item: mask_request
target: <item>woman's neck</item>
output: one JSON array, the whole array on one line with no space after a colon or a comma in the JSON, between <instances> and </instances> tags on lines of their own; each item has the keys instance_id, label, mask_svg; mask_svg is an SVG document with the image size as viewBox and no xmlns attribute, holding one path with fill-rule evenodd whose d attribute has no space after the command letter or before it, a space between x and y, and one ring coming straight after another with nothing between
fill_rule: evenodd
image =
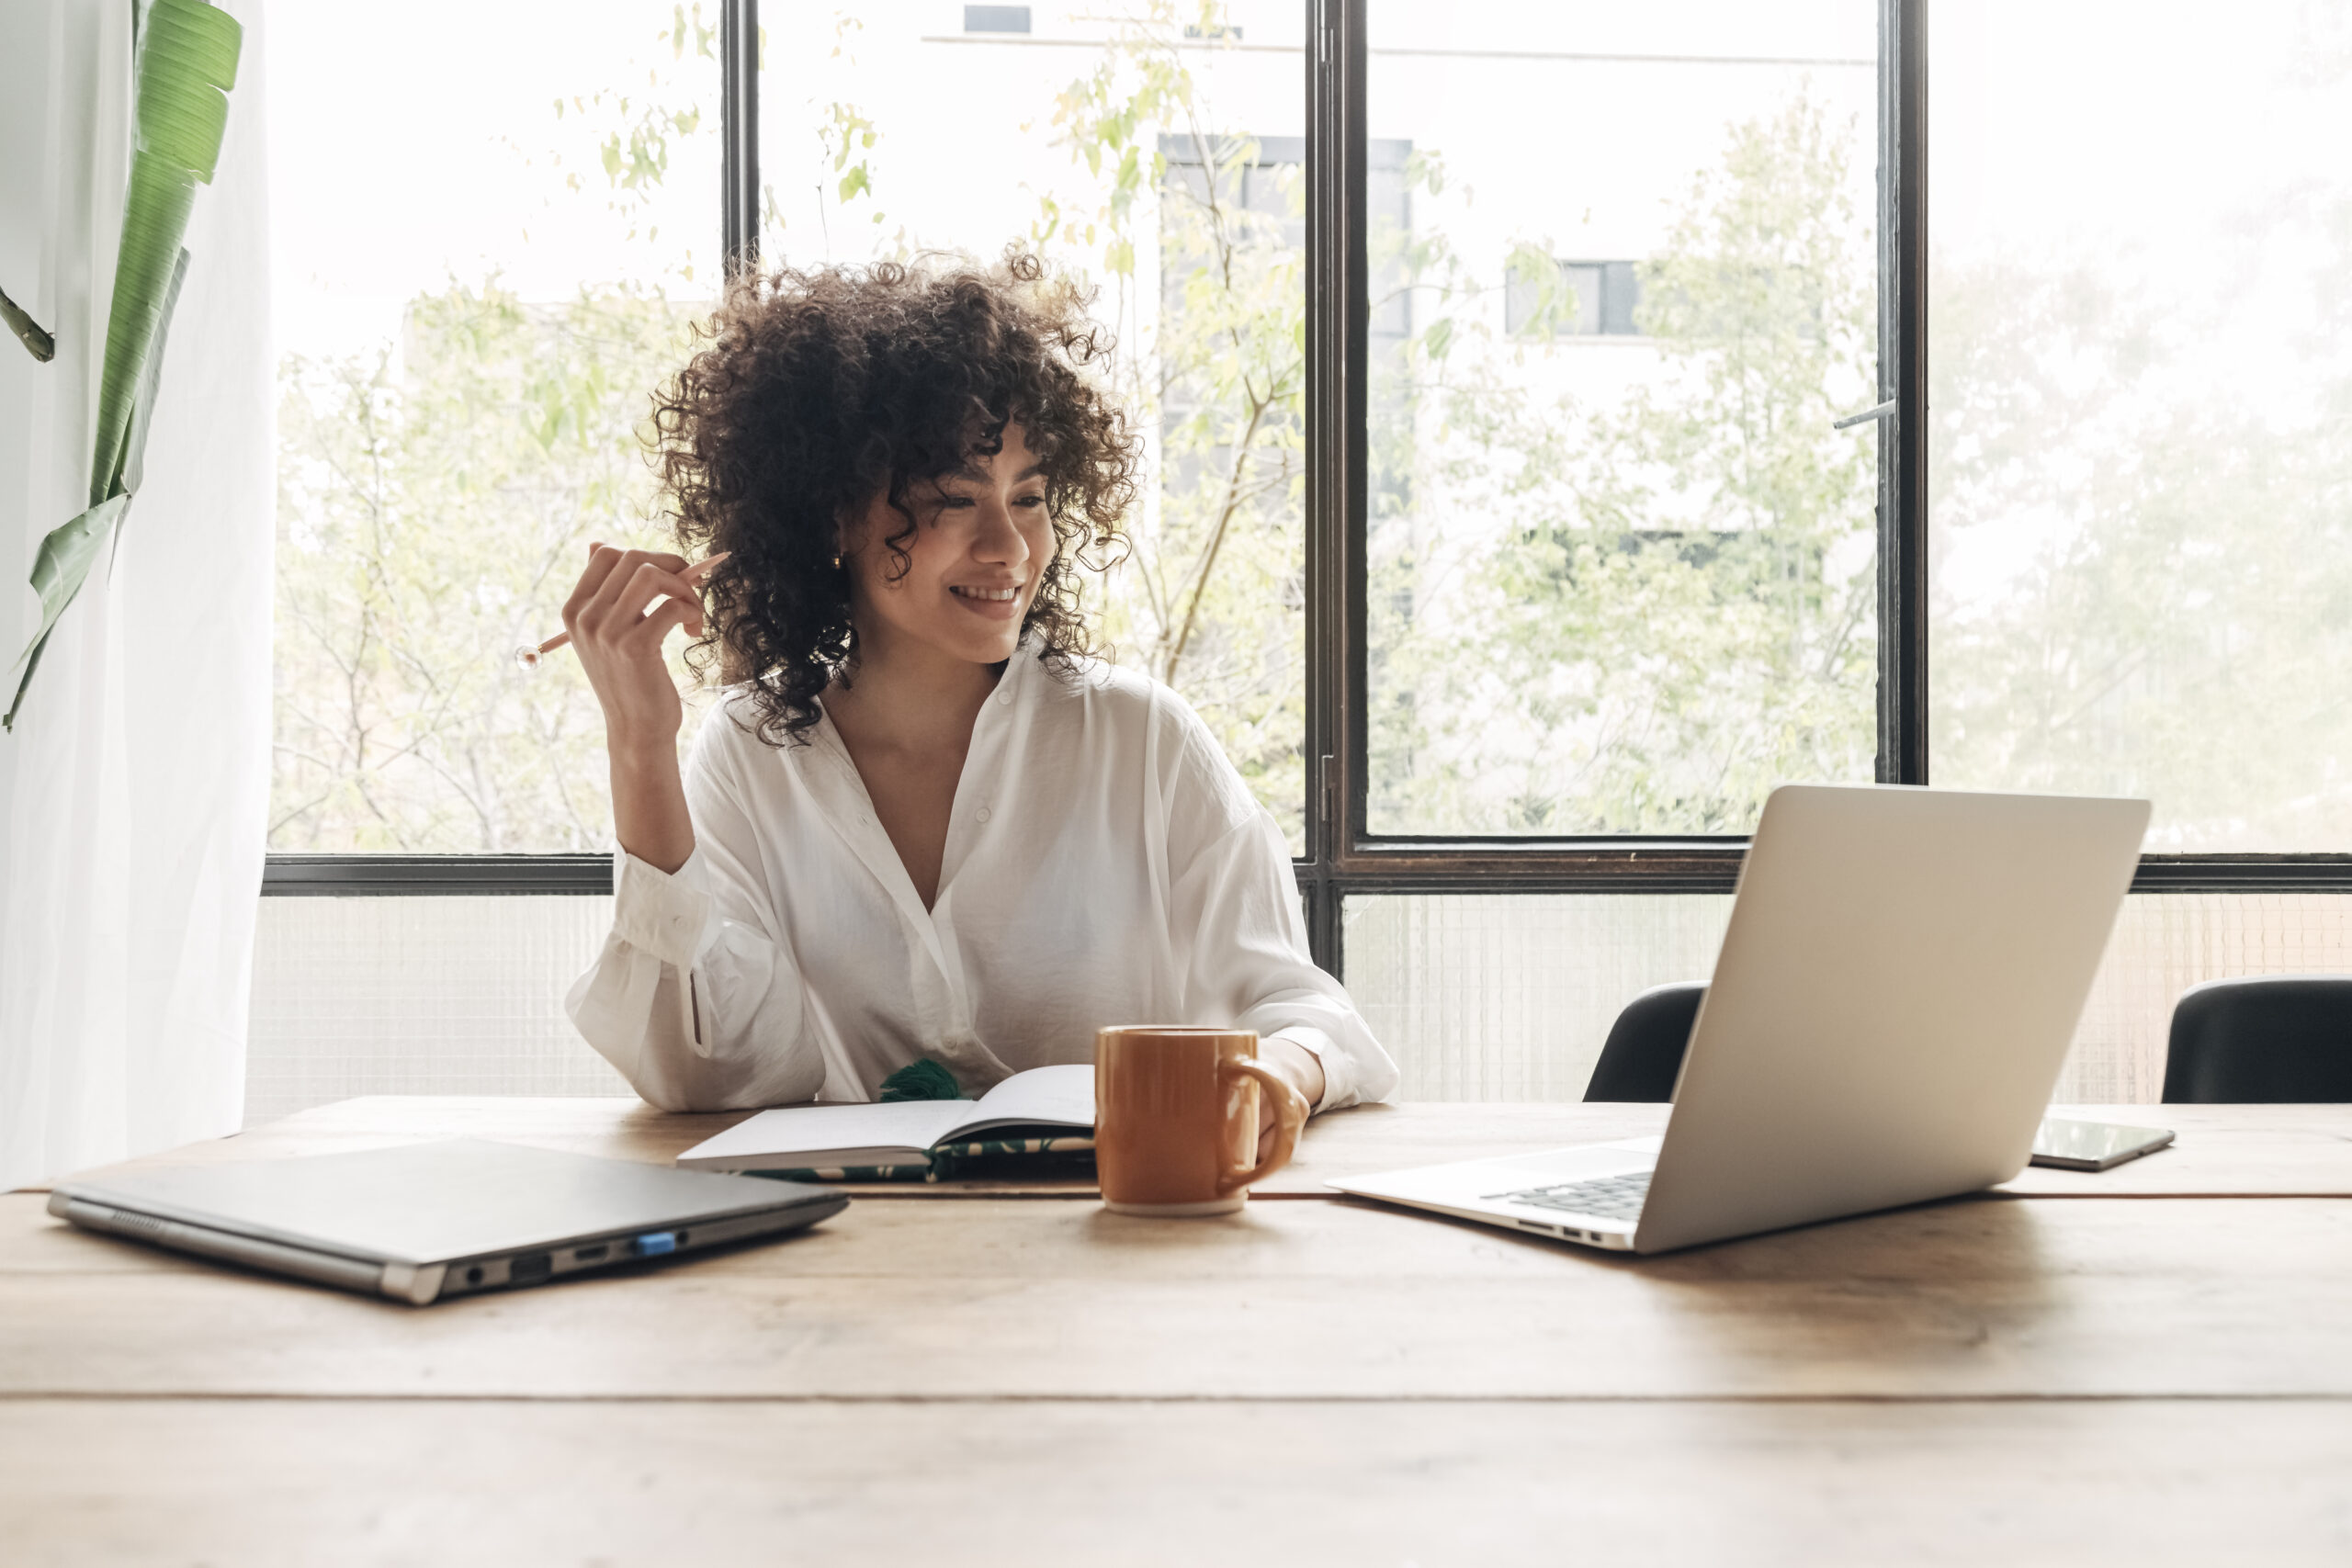
<instances>
[{"instance_id":1,"label":"woman's neck","mask_svg":"<svg viewBox=\"0 0 2352 1568\"><path fill-rule=\"evenodd\" d=\"M860 628L857 657L846 681L838 680L827 688L822 702L836 726L862 746L914 754L967 749L977 716L999 680L999 666L971 663L922 645L911 645Z\"/></svg>"}]
</instances>

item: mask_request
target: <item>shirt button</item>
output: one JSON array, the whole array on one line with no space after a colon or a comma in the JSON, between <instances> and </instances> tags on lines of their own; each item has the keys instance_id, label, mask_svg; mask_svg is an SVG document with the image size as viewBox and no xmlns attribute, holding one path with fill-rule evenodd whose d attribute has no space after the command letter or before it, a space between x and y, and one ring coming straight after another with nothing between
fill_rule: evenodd
<instances>
[{"instance_id":1,"label":"shirt button","mask_svg":"<svg viewBox=\"0 0 2352 1568\"><path fill-rule=\"evenodd\" d=\"M982 807L976 812L976 820L981 823L986 823L990 819L991 812L988 807Z\"/></svg>"},{"instance_id":2,"label":"shirt button","mask_svg":"<svg viewBox=\"0 0 2352 1568\"><path fill-rule=\"evenodd\" d=\"M1010 691L1000 694L998 700L1005 705L1011 705L1013 701L1013 695Z\"/></svg>"}]
</instances>

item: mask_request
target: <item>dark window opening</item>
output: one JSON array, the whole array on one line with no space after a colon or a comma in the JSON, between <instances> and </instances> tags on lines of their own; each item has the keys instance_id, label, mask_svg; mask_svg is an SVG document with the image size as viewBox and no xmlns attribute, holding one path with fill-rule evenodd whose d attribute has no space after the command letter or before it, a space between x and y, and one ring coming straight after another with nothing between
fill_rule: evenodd
<instances>
[{"instance_id":1,"label":"dark window opening","mask_svg":"<svg viewBox=\"0 0 2352 1568\"><path fill-rule=\"evenodd\" d=\"M1514 273L1506 291L1506 331L1513 336L1641 336L1634 316L1642 293L1636 262L1558 260L1555 281Z\"/></svg>"}]
</instances>

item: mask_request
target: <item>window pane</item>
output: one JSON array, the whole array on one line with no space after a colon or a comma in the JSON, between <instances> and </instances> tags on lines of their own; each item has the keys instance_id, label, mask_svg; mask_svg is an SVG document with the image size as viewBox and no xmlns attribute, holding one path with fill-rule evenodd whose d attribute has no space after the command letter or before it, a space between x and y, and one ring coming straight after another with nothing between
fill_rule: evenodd
<instances>
[{"instance_id":1,"label":"window pane","mask_svg":"<svg viewBox=\"0 0 2352 1568\"><path fill-rule=\"evenodd\" d=\"M1875 135L1877 7L1864 0L1624 5L1371 2L1368 93L1373 310L1369 524L1371 826L1376 833L1734 833L1750 829L1766 792L1783 780L1869 780L1874 759L1876 428L1834 433L1832 421L1876 402Z\"/></svg>"},{"instance_id":2,"label":"window pane","mask_svg":"<svg viewBox=\"0 0 2352 1568\"><path fill-rule=\"evenodd\" d=\"M761 118L764 260L799 265L889 259L936 248L990 261L1019 243L1098 290L1093 310L1117 340L1111 383L1148 443L1146 496L1126 525L1133 547L1108 581L1102 631L1120 660L1170 682L1194 705L1299 851L1303 849L1304 654L1304 8L1295 3L1171 7L1137 5L962 7L890 6L854 14L823 7L770 7L765 14Z\"/></svg>"},{"instance_id":3,"label":"window pane","mask_svg":"<svg viewBox=\"0 0 2352 1568\"><path fill-rule=\"evenodd\" d=\"M600 711L568 654L524 671L513 649L552 635L590 539L637 545L661 536L639 437L654 386L683 360L685 324L712 294L719 234L716 11L626 0L512 0L497 6L416 0L397 19L326 0L281 0L271 8L274 302L282 356L272 849L306 851L542 852L603 849L609 814Z\"/></svg>"},{"instance_id":4,"label":"window pane","mask_svg":"<svg viewBox=\"0 0 2352 1568\"><path fill-rule=\"evenodd\" d=\"M2216 14L2176 3L2134 8L2126 27L2107 5L1988 0L1935 11L1931 213L1932 777L1940 784L2149 795L2154 802L2152 851L2352 850L2352 493L2345 483L2352 387L2352 179L2339 133L2352 113L2351 39L2341 9L2263 0Z\"/></svg>"}]
</instances>

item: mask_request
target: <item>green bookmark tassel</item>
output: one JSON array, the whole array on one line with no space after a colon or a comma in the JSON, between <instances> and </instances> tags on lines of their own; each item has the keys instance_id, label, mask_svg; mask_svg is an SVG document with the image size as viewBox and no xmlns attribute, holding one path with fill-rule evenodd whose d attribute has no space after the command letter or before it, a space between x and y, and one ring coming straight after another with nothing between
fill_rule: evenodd
<instances>
[{"instance_id":1,"label":"green bookmark tassel","mask_svg":"<svg viewBox=\"0 0 2352 1568\"><path fill-rule=\"evenodd\" d=\"M951 1071L935 1060L925 1056L888 1075L883 1081L878 1098L881 1102L967 1099Z\"/></svg>"}]
</instances>

